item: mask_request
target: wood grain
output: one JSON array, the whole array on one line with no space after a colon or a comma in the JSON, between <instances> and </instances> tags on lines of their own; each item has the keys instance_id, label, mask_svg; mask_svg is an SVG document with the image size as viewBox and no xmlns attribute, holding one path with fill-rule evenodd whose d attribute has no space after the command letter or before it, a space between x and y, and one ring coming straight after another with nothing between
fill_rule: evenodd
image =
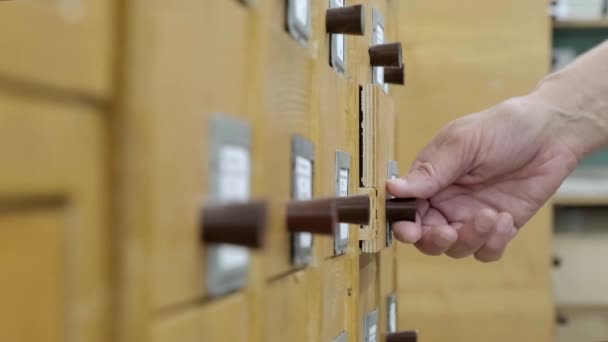
<instances>
[{"instance_id":1,"label":"wood grain","mask_svg":"<svg viewBox=\"0 0 608 342\"><path fill-rule=\"evenodd\" d=\"M117 10L117 1L91 0L74 1L46 0L26 0L24 1L7 1L0 3L0 20L4 28L0 33L0 44L2 51L0 62L0 83L9 80L23 81L45 86L80 92L102 99L108 99L112 94L116 37L118 24L116 16Z\"/></svg>"},{"instance_id":2,"label":"wood grain","mask_svg":"<svg viewBox=\"0 0 608 342\"><path fill-rule=\"evenodd\" d=\"M6 272L0 290L3 295L3 308L0 313L3 324L1 339L14 340L86 341L99 342L110 339L112 292L110 246L110 230L107 224L107 206L106 129L103 112L87 106L67 105L47 99L12 97L0 93L0 204L0 221L2 236L2 270Z\"/></svg>"}]
</instances>

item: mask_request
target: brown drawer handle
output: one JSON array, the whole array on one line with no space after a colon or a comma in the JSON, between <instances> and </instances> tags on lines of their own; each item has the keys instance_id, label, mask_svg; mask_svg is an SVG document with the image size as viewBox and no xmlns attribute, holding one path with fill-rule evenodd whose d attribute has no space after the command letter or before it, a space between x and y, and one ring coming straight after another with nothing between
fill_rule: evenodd
<instances>
[{"instance_id":1,"label":"brown drawer handle","mask_svg":"<svg viewBox=\"0 0 608 342\"><path fill-rule=\"evenodd\" d=\"M287 208L287 230L291 232L308 232L316 234L334 235L337 228L338 218L335 202L327 199L316 199L314 200L293 200L288 203Z\"/></svg>"},{"instance_id":2,"label":"brown drawer handle","mask_svg":"<svg viewBox=\"0 0 608 342\"><path fill-rule=\"evenodd\" d=\"M202 211L202 240L206 243L222 243L231 244L258 249L263 247L267 218L267 205L265 201L252 201L243 203L231 203L205 206Z\"/></svg>"},{"instance_id":3,"label":"brown drawer handle","mask_svg":"<svg viewBox=\"0 0 608 342\"><path fill-rule=\"evenodd\" d=\"M342 197L338 197L334 199L338 213L338 221L341 223L346 223L362 225L368 225L370 220L370 213L371 201L370 196L365 194L366 195L359 195Z\"/></svg>"},{"instance_id":4,"label":"brown drawer handle","mask_svg":"<svg viewBox=\"0 0 608 342\"><path fill-rule=\"evenodd\" d=\"M344 34L357 35L361 36L365 34L365 9L363 5L359 4L357 5L329 8L326 12L326 32L333 34Z\"/></svg>"},{"instance_id":5,"label":"brown drawer handle","mask_svg":"<svg viewBox=\"0 0 608 342\"><path fill-rule=\"evenodd\" d=\"M391 198L386 201L386 220L391 223L393 222L406 221L415 222L416 218L416 200L409 198Z\"/></svg>"},{"instance_id":6,"label":"brown drawer handle","mask_svg":"<svg viewBox=\"0 0 608 342\"><path fill-rule=\"evenodd\" d=\"M394 43L390 43L373 45L369 49L370 62L371 66L376 67L400 67L403 65L402 58L402 46L400 42L396 42Z\"/></svg>"},{"instance_id":7,"label":"brown drawer handle","mask_svg":"<svg viewBox=\"0 0 608 342\"><path fill-rule=\"evenodd\" d=\"M399 68L391 67L384 68L384 83L400 85L404 85L405 83L405 65L403 65Z\"/></svg>"},{"instance_id":8,"label":"brown drawer handle","mask_svg":"<svg viewBox=\"0 0 608 342\"><path fill-rule=\"evenodd\" d=\"M416 331L401 331L403 332L388 333L386 336L386 342L416 342L418 337L418 332Z\"/></svg>"}]
</instances>

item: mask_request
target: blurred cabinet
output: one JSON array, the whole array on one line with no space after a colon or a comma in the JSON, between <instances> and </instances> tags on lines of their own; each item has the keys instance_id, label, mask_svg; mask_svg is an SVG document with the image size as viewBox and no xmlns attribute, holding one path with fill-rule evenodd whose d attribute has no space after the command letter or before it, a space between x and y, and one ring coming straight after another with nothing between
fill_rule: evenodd
<instances>
[{"instance_id":1,"label":"blurred cabinet","mask_svg":"<svg viewBox=\"0 0 608 342\"><path fill-rule=\"evenodd\" d=\"M562 306L608 306L608 274L596 268L595 263L608 258L608 236L599 234L558 234L554 240L554 252L558 262L553 271L553 289L558 308Z\"/></svg>"},{"instance_id":2,"label":"blurred cabinet","mask_svg":"<svg viewBox=\"0 0 608 342\"><path fill-rule=\"evenodd\" d=\"M115 46L119 26L117 17L118 1L90 0L25 0L21 1L7 1L0 3L0 21L5 29L0 32L0 45L3 51L0 61L0 84L30 88L43 86L53 87L67 91L77 91L95 98L108 99L112 92L116 53Z\"/></svg>"},{"instance_id":3,"label":"blurred cabinet","mask_svg":"<svg viewBox=\"0 0 608 342\"><path fill-rule=\"evenodd\" d=\"M608 310L604 308L581 306L573 306L571 307L563 307L558 310L559 314L565 320L557 324L555 342L580 341L605 341L608 334Z\"/></svg>"},{"instance_id":4,"label":"blurred cabinet","mask_svg":"<svg viewBox=\"0 0 608 342\"><path fill-rule=\"evenodd\" d=\"M106 197L107 188L106 149L106 125L103 113L97 109L86 105L71 104L39 97L11 97L0 94L0 216L0 268L4 274L0 288L0 298L3 304L0 310L0 339L8 341L106 341L110 340L111 306L111 290L109 242L110 231L107 224Z\"/></svg>"},{"instance_id":5,"label":"blurred cabinet","mask_svg":"<svg viewBox=\"0 0 608 342\"><path fill-rule=\"evenodd\" d=\"M250 341L249 334L249 326L248 313L246 309L247 298L242 294L236 294L201 307L187 309L177 312L169 317L162 317L157 320L151 331L150 342L166 342L175 341L192 342L204 340L205 341L228 341L243 342Z\"/></svg>"}]
</instances>

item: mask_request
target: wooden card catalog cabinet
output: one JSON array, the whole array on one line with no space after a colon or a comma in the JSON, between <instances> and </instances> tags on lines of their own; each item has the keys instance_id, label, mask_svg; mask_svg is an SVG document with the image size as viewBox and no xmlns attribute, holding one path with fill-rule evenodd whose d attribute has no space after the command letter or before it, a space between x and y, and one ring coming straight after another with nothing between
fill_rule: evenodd
<instances>
[{"instance_id":1,"label":"wooden card catalog cabinet","mask_svg":"<svg viewBox=\"0 0 608 342\"><path fill-rule=\"evenodd\" d=\"M358 309L357 322L359 333L361 337L361 341L370 342L378 341L380 332L378 324L379 315L378 306L378 292L379 288L378 279L378 254L373 254L363 254L359 255L359 290Z\"/></svg>"},{"instance_id":2,"label":"wooden card catalog cabinet","mask_svg":"<svg viewBox=\"0 0 608 342\"><path fill-rule=\"evenodd\" d=\"M350 330L351 328L350 324L356 320L356 308L357 304L353 292L357 280L356 275L352 272L358 256L351 254L338 258L334 258L323 261L321 269L321 315L315 319L320 319L321 328L320 341L330 341L349 333L354 336L355 332Z\"/></svg>"},{"instance_id":3,"label":"wooden card catalog cabinet","mask_svg":"<svg viewBox=\"0 0 608 342\"><path fill-rule=\"evenodd\" d=\"M76 91L93 97L106 99L111 95L112 79L114 75L113 59L116 29L118 20L115 16L116 6L115 1L93 0L66 1L61 0L32 0L28 1L0 1L0 22L2 26L0 33L0 45L2 49L2 58L0 58L0 84L29 89L43 86L59 88L63 91Z\"/></svg>"},{"instance_id":4,"label":"wooden card catalog cabinet","mask_svg":"<svg viewBox=\"0 0 608 342\"><path fill-rule=\"evenodd\" d=\"M315 234L304 229L308 227L298 227L298 232L291 231L287 225L286 208L290 200L304 201L313 199L315 186L318 176L315 172L317 160L316 151L317 143L311 134L312 102L312 68L313 62L310 43L314 38L310 28L312 15L310 0L294 0L292 1L271 1L260 3L262 14L259 31L261 32L255 52L259 54L258 64L255 68L260 85L256 87L260 116L257 122L259 128L259 160L268 176L256 184L260 187L261 195L269 200L270 210L268 243L265 252L265 272L267 277L272 277L297 268L305 267L314 260Z\"/></svg>"},{"instance_id":5,"label":"wooden card catalog cabinet","mask_svg":"<svg viewBox=\"0 0 608 342\"><path fill-rule=\"evenodd\" d=\"M130 4L135 15L127 17L125 30L128 40L125 64L127 94L119 118L124 135L129 137L123 160L126 169L139 171L124 174L123 182L128 192L138 195L129 202L130 213L138 213L127 228L149 251L149 257L128 254L127 259L139 268L151 270L127 284L134 293L149 292L149 298L133 295L141 301L133 304L147 315L212 296L219 296L241 288L247 283L245 263L253 257L244 249L234 244L218 249L219 243L204 240L204 207L257 198L252 186L255 176L255 112L248 102L250 72L253 61L246 57L255 35L252 8L238 1L155 1L133 0ZM228 265L238 272L213 272L220 265Z\"/></svg>"},{"instance_id":6,"label":"wooden card catalog cabinet","mask_svg":"<svg viewBox=\"0 0 608 342\"><path fill-rule=\"evenodd\" d=\"M103 342L110 340L111 302L109 291L111 284L109 265L109 228L106 223L106 149L107 144L102 111L85 105L62 104L58 101L36 98L11 98L0 94L0 194L0 267L2 278L0 285L0 341L80 341Z\"/></svg>"},{"instance_id":7,"label":"wooden card catalog cabinet","mask_svg":"<svg viewBox=\"0 0 608 342\"><path fill-rule=\"evenodd\" d=\"M263 327L263 337L261 341L270 342L280 342L289 341L300 342L317 341L319 337L320 290L318 286L318 270L307 268L269 282L265 285L264 292Z\"/></svg>"},{"instance_id":8,"label":"wooden card catalog cabinet","mask_svg":"<svg viewBox=\"0 0 608 342\"><path fill-rule=\"evenodd\" d=\"M251 320L247 308L247 297L241 292L196 308L190 308L177 312L169 317L164 317L157 320L155 325L150 330L150 342L172 342L176 341L185 342L216 341L250 342Z\"/></svg>"}]
</instances>

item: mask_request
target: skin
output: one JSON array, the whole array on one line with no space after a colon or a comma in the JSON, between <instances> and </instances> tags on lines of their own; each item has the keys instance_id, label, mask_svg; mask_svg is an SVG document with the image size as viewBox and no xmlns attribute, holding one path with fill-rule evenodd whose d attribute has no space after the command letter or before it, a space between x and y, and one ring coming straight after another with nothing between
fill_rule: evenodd
<instances>
[{"instance_id":1,"label":"skin","mask_svg":"<svg viewBox=\"0 0 608 342\"><path fill-rule=\"evenodd\" d=\"M484 111L462 117L446 125L418 155L407 176L387 182L387 189L392 195L402 198L417 198L417 222L396 222L393 227L396 240L413 244L422 252L431 256L445 254L454 258L473 256L484 263L501 259L507 245L516 235L518 231L550 198L582 159L588 154L608 144L608 43L604 43L583 56L566 68L545 78L533 92L525 96L510 99Z\"/></svg>"}]
</instances>

